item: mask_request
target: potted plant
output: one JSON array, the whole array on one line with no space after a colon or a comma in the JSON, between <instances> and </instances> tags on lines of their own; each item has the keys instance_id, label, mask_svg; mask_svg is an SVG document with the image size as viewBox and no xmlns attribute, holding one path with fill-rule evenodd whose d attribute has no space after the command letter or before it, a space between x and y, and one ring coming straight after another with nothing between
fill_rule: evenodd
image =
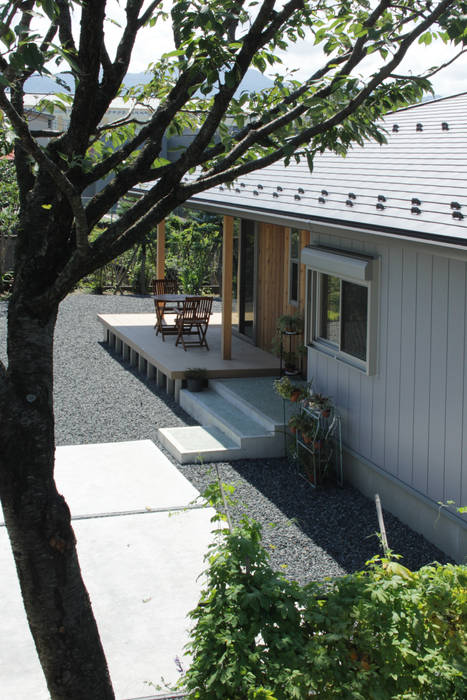
<instances>
[{"instance_id":1,"label":"potted plant","mask_svg":"<svg viewBox=\"0 0 467 700\"><path fill-rule=\"evenodd\" d=\"M297 312L297 313L291 315L287 314L282 315L277 319L276 326L278 333L294 334L302 333L304 326L304 321L303 317L301 313Z\"/></svg>"},{"instance_id":2,"label":"potted plant","mask_svg":"<svg viewBox=\"0 0 467 700\"><path fill-rule=\"evenodd\" d=\"M202 368L188 368L185 372L185 377L187 384L187 389L192 392L198 392L202 391L206 384L207 378L207 373L206 369Z\"/></svg>"},{"instance_id":3,"label":"potted plant","mask_svg":"<svg viewBox=\"0 0 467 700\"><path fill-rule=\"evenodd\" d=\"M290 418L288 422L288 426L290 430L290 432L294 435L302 429L303 421L302 416L299 414L295 414L290 417Z\"/></svg>"},{"instance_id":4,"label":"potted plant","mask_svg":"<svg viewBox=\"0 0 467 700\"><path fill-rule=\"evenodd\" d=\"M273 386L276 393L284 399L296 402L306 397L307 393L307 387L297 384L293 384L290 380L288 376L283 376L283 377L274 381Z\"/></svg>"},{"instance_id":5,"label":"potted plant","mask_svg":"<svg viewBox=\"0 0 467 700\"><path fill-rule=\"evenodd\" d=\"M330 416L332 407L332 403L330 399L326 397L319 393L312 393L307 402L307 407L312 410L319 411L322 416L326 418Z\"/></svg>"}]
</instances>

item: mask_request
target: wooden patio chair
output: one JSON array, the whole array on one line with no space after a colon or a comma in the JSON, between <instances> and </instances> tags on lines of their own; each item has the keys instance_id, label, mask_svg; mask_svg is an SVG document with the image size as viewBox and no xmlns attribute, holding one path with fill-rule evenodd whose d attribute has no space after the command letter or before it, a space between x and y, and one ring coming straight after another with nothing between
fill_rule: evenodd
<instances>
[{"instance_id":1,"label":"wooden patio chair","mask_svg":"<svg viewBox=\"0 0 467 700\"><path fill-rule=\"evenodd\" d=\"M180 309L179 305L173 303L161 302L154 299L154 303L156 315L156 322L154 326L156 330L156 336L160 331L164 341L163 322L164 314L177 314ZM178 294L178 284L177 280L169 279L152 279L152 289L154 295L163 294ZM173 325L168 327L166 334L174 334Z\"/></svg>"},{"instance_id":2,"label":"wooden patio chair","mask_svg":"<svg viewBox=\"0 0 467 700\"><path fill-rule=\"evenodd\" d=\"M186 298L181 309L176 318L175 322L178 332L176 342L176 347L181 343L185 351L189 347L205 347L209 352L209 347L206 339L206 335L209 323L213 301L213 297L193 296ZM185 340L185 336L195 336L197 339L189 340Z\"/></svg>"},{"instance_id":3,"label":"wooden patio chair","mask_svg":"<svg viewBox=\"0 0 467 700\"><path fill-rule=\"evenodd\" d=\"M153 295L164 294L178 294L178 284L177 280L169 279L153 279L152 283ZM177 313L180 309L175 305L169 305L165 304L164 313ZM156 300L154 300L155 306L157 306Z\"/></svg>"}]
</instances>

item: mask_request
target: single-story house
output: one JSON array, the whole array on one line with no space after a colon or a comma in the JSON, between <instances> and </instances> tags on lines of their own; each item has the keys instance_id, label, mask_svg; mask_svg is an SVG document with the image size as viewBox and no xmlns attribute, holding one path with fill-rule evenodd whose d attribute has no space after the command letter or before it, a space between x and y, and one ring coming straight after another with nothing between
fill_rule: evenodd
<instances>
[{"instance_id":1,"label":"single-story house","mask_svg":"<svg viewBox=\"0 0 467 700\"><path fill-rule=\"evenodd\" d=\"M260 347L269 351L278 315L303 310L305 318L304 342L307 349L307 376L314 389L332 398L342 418L345 476L371 497L377 491L388 509L461 561L467 553L467 521L455 508L467 503L467 92L402 109L385 117L386 145L370 142L353 148L345 158L328 152L316 157L312 175L305 163L277 164L239 179L231 187L220 186L191 198L190 206L224 215L224 248L232 253L233 266L224 264L223 298L224 356L228 358L230 332L238 333Z\"/></svg>"}]
</instances>

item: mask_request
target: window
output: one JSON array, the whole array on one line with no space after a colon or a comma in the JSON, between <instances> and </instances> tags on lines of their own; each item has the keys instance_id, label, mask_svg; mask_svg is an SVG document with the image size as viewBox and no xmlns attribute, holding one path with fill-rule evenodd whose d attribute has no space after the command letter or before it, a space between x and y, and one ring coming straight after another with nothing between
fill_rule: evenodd
<instances>
[{"instance_id":1,"label":"window","mask_svg":"<svg viewBox=\"0 0 467 700\"><path fill-rule=\"evenodd\" d=\"M302 260L307 266L307 344L312 347L371 374L375 373L376 341L376 301L378 260L363 256L357 256L340 251L310 246L303 250Z\"/></svg>"},{"instance_id":2,"label":"window","mask_svg":"<svg viewBox=\"0 0 467 700\"><path fill-rule=\"evenodd\" d=\"M289 303L297 305L299 301L299 263L300 241L300 232L296 229L291 229L290 233L289 254Z\"/></svg>"}]
</instances>

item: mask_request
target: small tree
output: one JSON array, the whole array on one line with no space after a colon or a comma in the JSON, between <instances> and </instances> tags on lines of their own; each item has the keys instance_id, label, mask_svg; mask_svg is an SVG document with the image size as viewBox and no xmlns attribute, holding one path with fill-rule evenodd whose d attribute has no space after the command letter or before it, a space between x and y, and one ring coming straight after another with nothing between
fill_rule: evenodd
<instances>
[{"instance_id":1,"label":"small tree","mask_svg":"<svg viewBox=\"0 0 467 700\"><path fill-rule=\"evenodd\" d=\"M200 294L203 287L209 285L218 260L218 254L221 242L221 233L219 224L204 222L198 222L190 218L184 219L174 216L167 218L167 267L175 272L179 280L182 291L188 294Z\"/></svg>"},{"instance_id":2,"label":"small tree","mask_svg":"<svg viewBox=\"0 0 467 700\"><path fill-rule=\"evenodd\" d=\"M370 137L383 142L385 134L374 122L388 110L417 101L430 86L426 77L396 75L396 70L414 42L429 43L434 35L460 43L464 36L466 3L456 0L298 0L174 0L166 13L161 0L125 0L125 18L117 46L109 46L106 30L110 3L105 0L0 0L0 109L13 137L20 205L14 284L8 313L8 365L0 364L0 495L29 624L52 698L112 699L113 693L99 636L79 567L69 509L54 483L53 341L59 304L78 282L143 239L154 226L193 195L281 160L306 157L311 167L315 153L329 149L341 153ZM155 39L171 25L176 49L151 64L151 80L133 92L141 101L151 97L158 104L148 122L139 125L130 108L125 117L109 125L103 119L113 99L120 94L140 29L149 26ZM36 71L47 74L51 63L65 63L74 80L74 94L61 92L39 108L70 109L69 127L60 135L37 129L26 121L23 84ZM262 71L279 63L278 53L307 33L323 48L322 61L302 83L277 74L272 88L254 95L235 95L250 65ZM187 129L197 136L174 163L162 158L163 135ZM144 195L116 221L102 219L124 195L139 183L150 183ZM81 196L86 188L104 178L106 185L85 204ZM367 79L360 77L362 63L372 54L379 58ZM90 240L97 223L103 223L100 235ZM52 137L46 146L40 144L37 138Z\"/></svg>"}]
</instances>

